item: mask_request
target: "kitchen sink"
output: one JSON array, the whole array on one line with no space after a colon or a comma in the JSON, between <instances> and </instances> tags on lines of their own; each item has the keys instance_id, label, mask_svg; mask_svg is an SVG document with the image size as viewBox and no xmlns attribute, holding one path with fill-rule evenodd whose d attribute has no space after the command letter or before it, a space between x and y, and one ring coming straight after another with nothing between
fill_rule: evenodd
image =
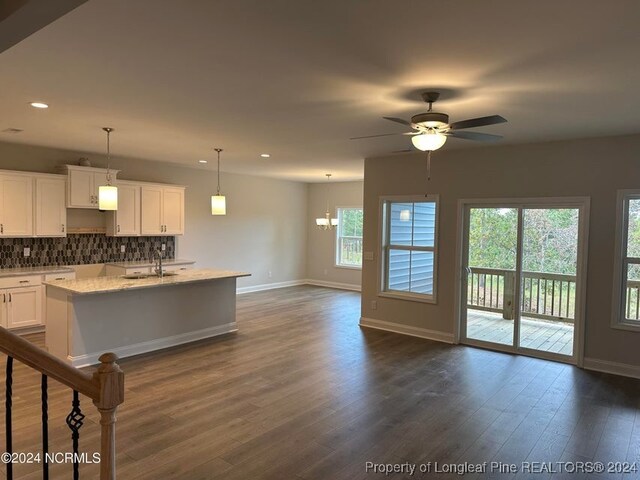
<instances>
[{"instance_id":1,"label":"kitchen sink","mask_svg":"<svg viewBox=\"0 0 640 480\"><path fill-rule=\"evenodd\" d=\"M159 278L161 276L155 273L151 273L153 274L131 274L123 275L122 278L127 279L143 279L155 277L155 278ZM166 271L168 272L163 272L163 277L166 277L178 275L176 272Z\"/></svg>"}]
</instances>

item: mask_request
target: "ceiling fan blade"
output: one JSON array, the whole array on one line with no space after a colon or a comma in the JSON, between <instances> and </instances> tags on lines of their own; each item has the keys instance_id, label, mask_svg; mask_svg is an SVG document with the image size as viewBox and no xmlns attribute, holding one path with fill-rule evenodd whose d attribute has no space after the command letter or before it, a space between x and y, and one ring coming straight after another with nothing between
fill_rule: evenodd
<instances>
[{"instance_id":1,"label":"ceiling fan blade","mask_svg":"<svg viewBox=\"0 0 640 480\"><path fill-rule=\"evenodd\" d=\"M395 122L395 123L399 123L406 126L410 126L411 128L412 124L410 122L396 117L383 117L384 119Z\"/></svg>"},{"instance_id":2,"label":"ceiling fan blade","mask_svg":"<svg viewBox=\"0 0 640 480\"><path fill-rule=\"evenodd\" d=\"M387 136L402 135L415 135L419 133L420 132L398 132L400 133L395 133L381 134L365 136L353 137L350 138L350 140L361 139L371 138Z\"/></svg>"},{"instance_id":3,"label":"ceiling fan blade","mask_svg":"<svg viewBox=\"0 0 640 480\"><path fill-rule=\"evenodd\" d=\"M505 123L508 121L500 115L492 115L488 116L482 117L455 122L449 125L451 130L456 130L486 126L503 123Z\"/></svg>"},{"instance_id":4,"label":"ceiling fan blade","mask_svg":"<svg viewBox=\"0 0 640 480\"><path fill-rule=\"evenodd\" d=\"M503 138L502 136L477 132L463 132L456 131L445 134L448 136L455 138L485 142L493 142L498 141Z\"/></svg>"}]
</instances>

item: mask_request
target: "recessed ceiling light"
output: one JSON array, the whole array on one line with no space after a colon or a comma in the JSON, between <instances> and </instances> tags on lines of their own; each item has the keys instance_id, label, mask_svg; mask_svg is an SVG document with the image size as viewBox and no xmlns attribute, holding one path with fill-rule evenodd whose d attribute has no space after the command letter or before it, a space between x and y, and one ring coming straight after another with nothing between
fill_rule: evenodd
<instances>
[{"instance_id":1,"label":"recessed ceiling light","mask_svg":"<svg viewBox=\"0 0 640 480\"><path fill-rule=\"evenodd\" d=\"M206 164L209 162L206 160L199 160L198 162L202 164Z\"/></svg>"},{"instance_id":2,"label":"recessed ceiling light","mask_svg":"<svg viewBox=\"0 0 640 480\"><path fill-rule=\"evenodd\" d=\"M270 158L270 154L266 153L262 153L260 156L263 158Z\"/></svg>"},{"instance_id":3,"label":"recessed ceiling light","mask_svg":"<svg viewBox=\"0 0 640 480\"><path fill-rule=\"evenodd\" d=\"M48 104L40 102L31 102L30 105L35 108L44 109L48 108L49 106Z\"/></svg>"}]
</instances>

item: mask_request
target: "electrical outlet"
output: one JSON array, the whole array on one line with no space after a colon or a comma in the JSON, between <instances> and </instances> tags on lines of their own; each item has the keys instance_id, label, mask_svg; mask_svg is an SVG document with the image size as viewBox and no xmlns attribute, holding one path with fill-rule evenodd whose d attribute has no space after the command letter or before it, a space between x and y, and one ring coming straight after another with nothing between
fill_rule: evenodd
<instances>
[{"instance_id":1,"label":"electrical outlet","mask_svg":"<svg viewBox=\"0 0 640 480\"><path fill-rule=\"evenodd\" d=\"M23 252L24 257L30 257L31 250L30 247L24 247Z\"/></svg>"},{"instance_id":2,"label":"electrical outlet","mask_svg":"<svg viewBox=\"0 0 640 480\"><path fill-rule=\"evenodd\" d=\"M271 280L272 276L272 272L270 269L268 272L268 278L270 278Z\"/></svg>"},{"instance_id":3,"label":"electrical outlet","mask_svg":"<svg viewBox=\"0 0 640 480\"><path fill-rule=\"evenodd\" d=\"M161 251L164 251L162 252L166 251L166 243L162 243L161 246Z\"/></svg>"},{"instance_id":4,"label":"electrical outlet","mask_svg":"<svg viewBox=\"0 0 640 480\"><path fill-rule=\"evenodd\" d=\"M373 310L377 310L377 302L376 300L372 300L371 303L371 309Z\"/></svg>"},{"instance_id":5,"label":"electrical outlet","mask_svg":"<svg viewBox=\"0 0 640 480\"><path fill-rule=\"evenodd\" d=\"M125 253L126 251L126 247L125 245L121 245L120 250L121 253Z\"/></svg>"}]
</instances>

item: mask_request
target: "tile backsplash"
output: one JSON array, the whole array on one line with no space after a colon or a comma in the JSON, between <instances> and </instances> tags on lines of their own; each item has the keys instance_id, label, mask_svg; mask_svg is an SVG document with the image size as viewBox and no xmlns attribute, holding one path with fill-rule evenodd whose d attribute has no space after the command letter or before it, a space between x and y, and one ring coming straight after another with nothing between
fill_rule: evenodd
<instances>
[{"instance_id":1,"label":"tile backsplash","mask_svg":"<svg viewBox=\"0 0 640 480\"><path fill-rule=\"evenodd\" d=\"M170 259L175 258L175 237L166 236L158 237L108 237L103 234L70 234L64 238L8 238L0 239L0 269L20 267L60 265L71 265L105 263L119 261L128 261L149 260L152 251L160 249L163 243L167 246L163 257ZM24 257L24 250L27 246L30 250L30 256ZM121 253L121 245L125 245L125 253Z\"/></svg>"}]
</instances>

